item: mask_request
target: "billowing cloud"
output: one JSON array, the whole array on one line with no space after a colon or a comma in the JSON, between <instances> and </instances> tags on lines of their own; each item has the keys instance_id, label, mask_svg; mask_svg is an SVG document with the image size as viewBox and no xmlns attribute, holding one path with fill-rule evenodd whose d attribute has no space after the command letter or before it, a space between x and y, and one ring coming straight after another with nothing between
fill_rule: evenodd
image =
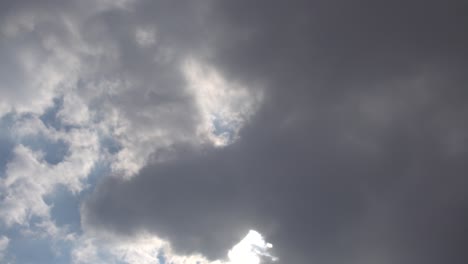
<instances>
[{"instance_id":1,"label":"billowing cloud","mask_svg":"<svg viewBox=\"0 0 468 264\"><path fill-rule=\"evenodd\" d=\"M456 144L458 151L450 151L456 131L466 131L467 126L460 113L466 113L466 108L460 99L466 96L462 88L466 82L460 57L463 52L460 23L456 22L457 4L452 2L440 8L433 2L399 4L391 2L348 4L343 1L323 2L296 1L292 3L264 1L256 8L244 1L214 3L213 37L207 40L215 44L210 62L222 72L255 92L257 83L262 83L263 100L259 109L239 133L240 139L226 148L219 150L196 150L179 147L185 155L171 163L146 166L133 181L104 180L82 209L87 224L96 228L106 228L125 233L143 229L168 237L180 252L200 251L215 260L235 240L235 236L251 228L259 229L275 246L274 250L280 261L291 263L365 262L369 261L410 263L416 260L435 263L449 257L460 261L465 257L457 245L460 237L450 235L462 231L464 226L456 219L466 205L464 191L456 186L463 185L463 151L466 147L462 138ZM445 182L443 189L436 182Z\"/></svg>"},{"instance_id":2,"label":"billowing cloud","mask_svg":"<svg viewBox=\"0 0 468 264\"><path fill-rule=\"evenodd\" d=\"M247 264L259 264L261 260L261 257L268 257L272 260L276 260L276 258L270 255L267 251L272 248L272 244L265 242L262 236L258 232L254 230L250 230L246 236L237 244L229 251L228 255L229 259L229 263L236 264L244 263Z\"/></svg>"},{"instance_id":3,"label":"billowing cloud","mask_svg":"<svg viewBox=\"0 0 468 264\"><path fill-rule=\"evenodd\" d=\"M178 255L174 253L169 242L160 239L149 234L142 233L137 236L127 237L123 236L114 236L110 234L88 237L84 236L77 240L72 255L72 262L81 264L96 263L141 263L145 264L156 263L191 264L189 263L212 264L259 264L261 259L277 261L277 259L269 254L269 249L273 246L266 242L261 234L251 229L245 237L230 249L223 258L214 261L210 261L200 254L182 255Z\"/></svg>"}]
</instances>

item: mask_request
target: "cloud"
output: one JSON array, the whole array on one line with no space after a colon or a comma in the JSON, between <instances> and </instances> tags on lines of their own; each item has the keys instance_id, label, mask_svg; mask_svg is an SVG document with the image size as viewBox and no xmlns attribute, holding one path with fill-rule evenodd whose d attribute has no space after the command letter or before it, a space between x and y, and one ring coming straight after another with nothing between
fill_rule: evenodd
<instances>
[{"instance_id":1,"label":"cloud","mask_svg":"<svg viewBox=\"0 0 468 264\"><path fill-rule=\"evenodd\" d=\"M216 146L224 146L234 142L237 139L239 131L244 124L255 111L261 102L261 95L260 91L254 92L245 87L231 83L224 79L214 68L204 64L192 58L187 58L182 65L182 70L187 81L189 89L194 95L201 116L197 130L201 137L205 137Z\"/></svg>"},{"instance_id":2,"label":"cloud","mask_svg":"<svg viewBox=\"0 0 468 264\"><path fill-rule=\"evenodd\" d=\"M196 60L190 60L193 71L191 76L184 68L193 49L179 40L184 37L167 30L168 21L146 21L133 18L133 11L144 12L147 3L125 3L114 5L100 0L92 10L85 7L91 3L56 5L53 1L37 5L26 2L11 6L10 12L3 16L1 51L10 55L5 67L5 86L0 89L3 96L0 115L12 118L12 131L15 146L10 159L6 161L5 175L1 180L2 195L0 201L3 222L7 228L19 227L26 236L45 236L57 241L80 241L80 236L56 224L50 212L54 203L48 200L58 187L65 186L77 199L89 186L90 175L96 166L109 166L114 176L131 178L148 162L162 162L173 157L172 147L177 144L196 146L232 142L243 124L254 111L253 106L258 98L251 97L247 89L229 82L215 68ZM47 157L57 143L64 143L66 151L52 163ZM212 92L209 102L203 97ZM116 145L111 151L106 144ZM113 27L116 22L121 23L119 28ZM219 117L211 119L215 112ZM197 84L201 89L193 88Z\"/></svg>"},{"instance_id":3,"label":"cloud","mask_svg":"<svg viewBox=\"0 0 468 264\"><path fill-rule=\"evenodd\" d=\"M95 234L89 237L90 233L78 239L72 253L72 259L73 263L81 264L94 263L160 263L189 264L193 263L208 264L235 264L239 263L248 264L259 264L261 258L277 260L268 253L272 245L265 242L261 234L251 229L246 236L229 250L227 254L220 259L213 261L208 260L200 254L184 255L175 254L171 247L170 242L162 240L149 234L142 233L136 236L129 237L123 236L117 236L110 234Z\"/></svg>"},{"instance_id":4,"label":"cloud","mask_svg":"<svg viewBox=\"0 0 468 264\"><path fill-rule=\"evenodd\" d=\"M248 234L237 244L229 251L228 255L230 263L235 264L245 263L246 264L259 264L261 260L260 257L265 256L270 258L273 260L277 260L266 252L273 246L269 243L266 243L261 235L256 231L250 230Z\"/></svg>"},{"instance_id":5,"label":"cloud","mask_svg":"<svg viewBox=\"0 0 468 264\"><path fill-rule=\"evenodd\" d=\"M2 3L0 53L5 58L0 65L0 116L13 124L3 131L10 145L0 184L0 218L8 231L18 226L27 235L34 236L39 229L49 237L72 244L72 258L76 263L155 262L172 256L175 263L223 260L231 249L231 261L269 262L268 255L278 256L278 263L396 263L462 263L466 256L463 247L466 227L466 131L466 39L463 26L466 22L461 2L451 0L442 5L436 1L361 1L357 4L344 1L260 1L253 4L247 1L218 2L208 0L180 1L25 1ZM56 225L50 211L54 201L45 201L61 185L80 199L81 229L76 234ZM65 149L52 163L46 154L54 150L53 144L63 144ZM269 243L276 245L262 258ZM96 174L96 167L106 168Z\"/></svg>"},{"instance_id":6,"label":"cloud","mask_svg":"<svg viewBox=\"0 0 468 264\"><path fill-rule=\"evenodd\" d=\"M4 258L6 250L7 250L9 243L9 238L5 236L1 236L0 239L0 260L2 260Z\"/></svg>"},{"instance_id":7,"label":"cloud","mask_svg":"<svg viewBox=\"0 0 468 264\"><path fill-rule=\"evenodd\" d=\"M463 152L448 151L447 139L454 137L451 131L466 131L468 126L458 113L466 113L466 108L460 100L466 96L462 88L465 84L463 54L465 38L461 37L461 17L457 15L458 4L454 1L440 8L435 2L412 1L408 3L363 1L358 6L341 1L325 2L295 1L291 3L272 1L258 3L258 9L245 1L214 3L207 24L215 25L205 43L212 44L208 61L218 71L255 93L258 83L262 84L262 104L239 131L239 140L220 150L180 146L173 150L179 154L177 161L148 165L130 181L104 179L81 208L86 228L107 229L126 234L143 230L168 238L178 252L200 252L211 259L216 259L229 248L239 235L254 227L275 244L274 252L280 260L295 263L360 263L367 261L410 263L420 261L436 263L448 257L459 263L466 256L458 247L459 236L453 234L465 229L457 219L465 219L466 197L458 186L464 182ZM451 117L441 127L439 115ZM436 182L444 182L443 188Z\"/></svg>"},{"instance_id":8,"label":"cloud","mask_svg":"<svg viewBox=\"0 0 468 264\"><path fill-rule=\"evenodd\" d=\"M99 145L95 134L85 129L74 129L67 133L63 134L54 130L50 130L44 127L36 118L32 120L28 120L23 123L19 122L16 124L18 135L41 132L56 140L62 139L69 147L69 154L60 162L56 164L50 164L44 160L42 152L34 152L29 148L21 144L17 145L13 151L13 157L6 165L5 177L0 180L0 187L2 191L2 198L0 201L1 218L8 227L14 224L27 225L30 219L35 216L47 220L50 218L50 207L45 201L45 196L51 193L59 185L63 185L75 194L84 189L84 181L99 158L98 153Z\"/></svg>"}]
</instances>

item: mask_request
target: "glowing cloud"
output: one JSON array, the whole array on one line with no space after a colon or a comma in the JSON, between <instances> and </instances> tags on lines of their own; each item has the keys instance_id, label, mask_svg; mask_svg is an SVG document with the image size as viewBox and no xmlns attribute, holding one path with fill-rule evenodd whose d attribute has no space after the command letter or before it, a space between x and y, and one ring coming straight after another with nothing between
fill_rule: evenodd
<instances>
[{"instance_id":1,"label":"glowing cloud","mask_svg":"<svg viewBox=\"0 0 468 264\"><path fill-rule=\"evenodd\" d=\"M228 82L216 69L190 57L185 62L182 68L183 73L187 81L189 90L193 93L201 115L201 121L198 130L199 134L216 146L226 146L236 140L238 132L251 115L254 113L262 97L260 93L256 93L236 83Z\"/></svg>"},{"instance_id":2,"label":"glowing cloud","mask_svg":"<svg viewBox=\"0 0 468 264\"><path fill-rule=\"evenodd\" d=\"M264 257L268 258L274 261L278 259L272 256L268 251L272 248L272 244L266 242L260 233L251 229L248 234L237 244L228 252L229 264L261 264L261 258Z\"/></svg>"}]
</instances>

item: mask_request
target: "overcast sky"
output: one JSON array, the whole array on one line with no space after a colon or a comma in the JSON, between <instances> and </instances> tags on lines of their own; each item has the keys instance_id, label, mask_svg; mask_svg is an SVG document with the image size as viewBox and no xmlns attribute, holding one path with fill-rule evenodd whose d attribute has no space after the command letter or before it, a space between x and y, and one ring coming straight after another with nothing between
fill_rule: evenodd
<instances>
[{"instance_id":1,"label":"overcast sky","mask_svg":"<svg viewBox=\"0 0 468 264\"><path fill-rule=\"evenodd\" d=\"M302 1L250 0L21 0L0 2L0 263L15 264L342 264L465 264L468 260L468 63L468 5L467 1L399 0L306 0Z\"/></svg>"}]
</instances>

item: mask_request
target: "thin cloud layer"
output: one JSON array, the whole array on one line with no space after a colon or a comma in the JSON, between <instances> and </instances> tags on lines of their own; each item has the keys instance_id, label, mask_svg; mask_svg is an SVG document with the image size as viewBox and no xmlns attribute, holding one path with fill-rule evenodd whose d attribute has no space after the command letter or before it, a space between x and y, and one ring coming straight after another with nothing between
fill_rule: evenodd
<instances>
[{"instance_id":1,"label":"thin cloud layer","mask_svg":"<svg viewBox=\"0 0 468 264\"><path fill-rule=\"evenodd\" d=\"M5 251L7 250L9 242L9 238L5 236L1 236L3 237L0 237L0 259L1 261L4 257Z\"/></svg>"}]
</instances>

